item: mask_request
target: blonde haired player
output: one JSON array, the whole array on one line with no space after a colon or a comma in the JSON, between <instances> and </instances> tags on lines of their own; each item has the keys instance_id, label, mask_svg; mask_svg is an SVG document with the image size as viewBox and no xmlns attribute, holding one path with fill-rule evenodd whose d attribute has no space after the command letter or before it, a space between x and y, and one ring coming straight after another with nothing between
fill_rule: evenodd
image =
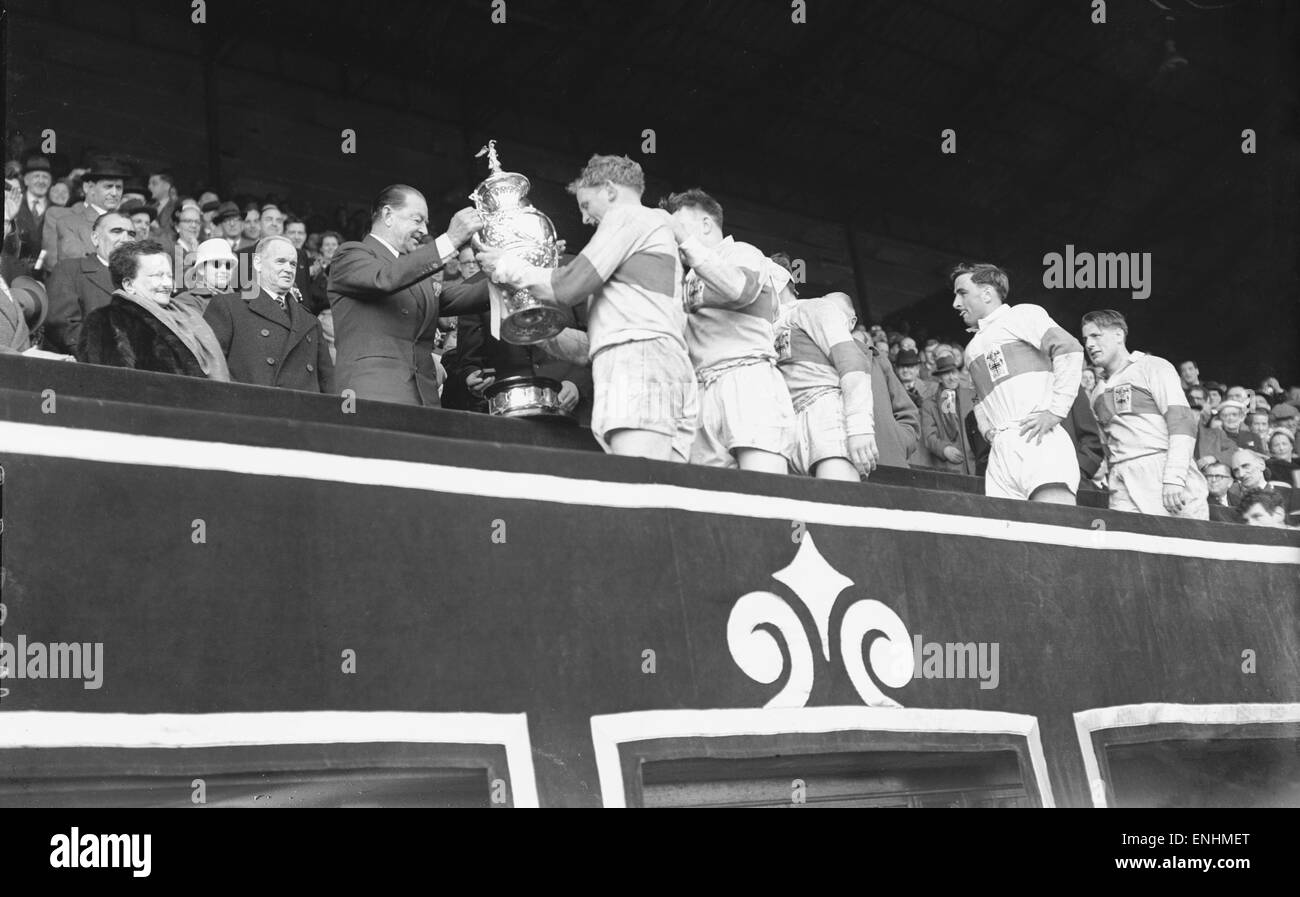
<instances>
[{"instance_id":1,"label":"blonde haired player","mask_svg":"<svg viewBox=\"0 0 1300 897\"><path fill-rule=\"evenodd\" d=\"M798 300L789 316L786 327L777 333L778 366L789 389L796 415L796 444L792 465L797 473L823 478L856 482L876 468L880 456L875 440L870 360L852 335L857 316L850 296L841 292L833 292L824 297Z\"/></svg>"},{"instance_id":2,"label":"blonde haired player","mask_svg":"<svg viewBox=\"0 0 1300 897\"><path fill-rule=\"evenodd\" d=\"M1208 519L1208 483L1193 461L1198 419L1186 400L1178 373L1168 360L1126 348L1128 328L1124 315L1111 309L1088 312L1082 319L1082 335L1089 358L1107 372L1105 381L1095 386L1089 399L1105 438L1108 461L1108 482L1111 509L1195 519Z\"/></svg>"}]
</instances>

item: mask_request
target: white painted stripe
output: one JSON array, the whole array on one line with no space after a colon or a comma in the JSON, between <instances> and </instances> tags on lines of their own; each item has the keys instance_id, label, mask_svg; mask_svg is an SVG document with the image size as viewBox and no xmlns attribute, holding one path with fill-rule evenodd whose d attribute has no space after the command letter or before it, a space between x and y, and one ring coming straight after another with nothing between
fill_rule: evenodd
<instances>
[{"instance_id":1,"label":"white painted stripe","mask_svg":"<svg viewBox=\"0 0 1300 897\"><path fill-rule=\"evenodd\" d=\"M419 490L454 494L612 508L659 508L764 519L791 520L828 525L961 536L1088 549L1120 550L1214 560L1300 565L1300 548L1212 541L929 512L854 506L661 484L609 482L543 474L524 473L332 454L319 452L7 422L0 422L0 448L8 453L191 470L205 470Z\"/></svg>"},{"instance_id":2,"label":"white painted stripe","mask_svg":"<svg viewBox=\"0 0 1300 897\"><path fill-rule=\"evenodd\" d=\"M604 807L626 807L624 782L619 750L623 744L654 739L847 732L890 732L1008 734L1026 739L1034 781L1044 807L1055 806L1036 717L1005 712L950 709L887 708L835 706L831 707L646 711L594 716L591 721L593 742Z\"/></svg>"},{"instance_id":3,"label":"white painted stripe","mask_svg":"<svg viewBox=\"0 0 1300 897\"><path fill-rule=\"evenodd\" d=\"M1161 724L1234 725L1300 722L1300 703L1188 704L1147 703L1088 709L1074 713L1076 734L1083 757L1089 787L1095 807L1104 808L1108 806L1105 788L1092 736L1096 731Z\"/></svg>"},{"instance_id":4,"label":"white painted stripe","mask_svg":"<svg viewBox=\"0 0 1300 897\"><path fill-rule=\"evenodd\" d=\"M538 796L526 714L320 711L192 714L145 714L17 711L0 713L0 749L92 747L117 748L190 748L281 745L287 744L434 743L500 745L505 747L509 785L517 808L538 807Z\"/></svg>"}]
</instances>

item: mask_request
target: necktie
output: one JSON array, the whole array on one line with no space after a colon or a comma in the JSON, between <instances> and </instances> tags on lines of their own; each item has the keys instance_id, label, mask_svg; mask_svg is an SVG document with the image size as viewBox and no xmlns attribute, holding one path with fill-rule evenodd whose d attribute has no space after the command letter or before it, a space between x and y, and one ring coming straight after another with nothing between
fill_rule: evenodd
<instances>
[{"instance_id":1,"label":"necktie","mask_svg":"<svg viewBox=\"0 0 1300 897\"><path fill-rule=\"evenodd\" d=\"M279 306L282 310L287 312L287 305L285 299L282 295L276 294L272 294L272 298L277 302Z\"/></svg>"},{"instance_id":2,"label":"necktie","mask_svg":"<svg viewBox=\"0 0 1300 897\"><path fill-rule=\"evenodd\" d=\"M44 207L44 203L42 199L37 198L32 200L31 205L31 211L35 217L39 217L43 213Z\"/></svg>"}]
</instances>

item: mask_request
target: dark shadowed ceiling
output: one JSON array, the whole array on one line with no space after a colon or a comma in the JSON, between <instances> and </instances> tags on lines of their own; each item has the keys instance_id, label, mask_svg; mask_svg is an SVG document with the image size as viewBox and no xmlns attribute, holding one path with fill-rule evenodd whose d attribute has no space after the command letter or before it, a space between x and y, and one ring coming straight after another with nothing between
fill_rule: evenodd
<instances>
[{"instance_id":1,"label":"dark shadowed ceiling","mask_svg":"<svg viewBox=\"0 0 1300 897\"><path fill-rule=\"evenodd\" d=\"M1300 168L1300 114L1297 109L1296 3L1219 0L1128 0L1106 4L1106 24L1091 23L1092 5L1084 0L910 0L903 2L808 0L806 24L794 24L786 0L667 0L634 4L588 0L505 0L507 24L492 24L490 0L280 3L211 0L203 51L220 59L270 45L273 65L303 54L315 60L310 74L345 95L363 92L374 78L391 79L394 103L459 123L468 133L520 140L572 155L575 171L592 151L638 152L643 129L655 130L656 153L639 157L656 183L705 189L930 249L943 258L975 257L1001 263L1013 272L1013 298L1043 300L1042 255L1073 243L1079 250L1152 253L1152 297L1140 303L1124 291L1066 291L1052 295L1052 308L1076 329L1078 312L1107 304L1131 315L1135 342L1169 354L1196 354L1205 373L1252 378L1268 367L1297 382L1297 172ZM934 267L934 294L894 314L933 332L954 331L942 268ZM133 26L147 42L149 10L177 4L132 3ZM1258 153L1240 151L1246 128L1256 131ZM944 129L956 132L956 154L940 152ZM871 283L859 280L871 308Z\"/></svg>"}]
</instances>

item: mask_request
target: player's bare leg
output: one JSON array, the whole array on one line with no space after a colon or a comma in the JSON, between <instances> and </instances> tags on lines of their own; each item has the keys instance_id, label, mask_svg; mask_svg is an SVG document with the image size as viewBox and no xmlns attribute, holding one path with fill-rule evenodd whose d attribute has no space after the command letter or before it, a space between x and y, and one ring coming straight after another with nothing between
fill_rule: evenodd
<instances>
[{"instance_id":1,"label":"player's bare leg","mask_svg":"<svg viewBox=\"0 0 1300 897\"><path fill-rule=\"evenodd\" d=\"M606 437L611 454L632 457L640 457L664 461L680 461L685 460L673 454L673 437L652 431L627 428L621 428L610 432Z\"/></svg>"},{"instance_id":2,"label":"player's bare leg","mask_svg":"<svg viewBox=\"0 0 1300 897\"><path fill-rule=\"evenodd\" d=\"M752 448L736 448L735 453L738 465L743 470L763 472L777 474L786 474L788 470L788 463L786 458L781 454L751 447Z\"/></svg>"},{"instance_id":3,"label":"player's bare leg","mask_svg":"<svg viewBox=\"0 0 1300 897\"><path fill-rule=\"evenodd\" d=\"M1029 497L1029 500L1037 502L1068 505L1077 505L1076 497L1064 484L1055 483L1038 486Z\"/></svg>"},{"instance_id":4,"label":"player's bare leg","mask_svg":"<svg viewBox=\"0 0 1300 897\"><path fill-rule=\"evenodd\" d=\"M813 474L815 478L854 482L861 482L861 475L851 462L843 458L827 458L817 463L814 468Z\"/></svg>"}]
</instances>

